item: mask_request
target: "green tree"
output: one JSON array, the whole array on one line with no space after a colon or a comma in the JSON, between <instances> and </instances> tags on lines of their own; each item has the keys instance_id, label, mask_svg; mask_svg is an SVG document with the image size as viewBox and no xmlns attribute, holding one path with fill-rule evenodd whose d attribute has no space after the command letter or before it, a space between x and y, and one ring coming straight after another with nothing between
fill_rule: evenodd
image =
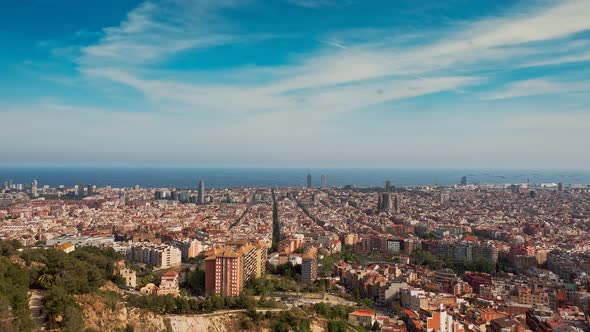
<instances>
[{"instance_id":1,"label":"green tree","mask_svg":"<svg viewBox=\"0 0 590 332\"><path fill-rule=\"evenodd\" d=\"M331 332L346 332L347 328L346 329L346 324L342 321L338 320L328 321L328 331Z\"/></svg>"},{"instance_id":2,"label":"green tree","mask_svg":"<svg viewBox=\"0 0 590 332\"><path fill-rule=\"evenodd\" d=\"M373 331L380 331L381 328L379 322L377 321L375 321L372 326L371 329Z\"/></svg>"},{"instance_id":3,"label":"green tree","mask_svg":"<svg viewBox=\"0 0 590 332\"><path fill-rule=\"evenodd\" d=\"M63 316L63 327L64 331L73 332L82 331L84 326L84 322L80 308L76 305L77 306L70 306L66 307Z\"/></svg>"},{"instance_id":4,"label":"green tree","mask_svg":"<svg viewBox=\"0 0 590 332\"><path fill-rule=\"evenodd\" d=\"M196 289L204 291L205 287L205 271L203 270L198 269L188 275L187 286L191 289Z\"/></svg>"},{"instance_id":5,"label":"green tree","mask_svg":"<svg viewBox=\"0 0 590 332\"><path fill-rule=\"evenodd\" d=\"M8 257L14 254L15 253L17 249L21 248L21 245L19 241L12 239L14 240L0 240L0 255L3 256Z\"/></svg>"},{"instance_id":6,"label":"green tree","mask_svg":"<svg viewBox=\"0 0 590 332\"><path fill-rule=\"evenodd\" d=\"M74 298L70 295L61 287L53 286L44 299L44 305L47 311L49 324L49 328L55 329L62 328L69 324L68 320L74 321L72 325L75 325L76 321L75 312L69 309L74 308L78 308Z\"/></svg>"},{"instance_id":7,"label":"green tree","mask_svg":"<svg viewBox=\"0 0 590 332\"><path fill-rule=\"evenodd\" d=\"M300 321L299 328L299 332L311 332L311 325L309 319L303 319Z\"/></svg>"},{"instance_id":8,"label":"green tree","mask_svg":"<svg viewBox=\"0 0 590 332\"><path fill-rule=\"evenodd\" d=\"M275 193L273 188L272 192L273 206L273 222L272 241L272 245L273 249L271 251L273 252L277 250L277 246L279 241L280 241L280 229L278 211L278 205Z\"/></svg>"},{"instance_id":9,"label":"green tree","mask_svg":"<svg viewBox=\"0 0 590 332\"><path fill-rule=\"evenodd\" d=\"M3 257L0 257L0 315L4 322L3 326L9 327L15 331L28 330L32 324L30 317L28 290L29 278L27 270Z\"/></svg>"},{"instance_id":10,"label":"green tree","mask_svg":"<svg viewBox=\"0 0 590 332\"><path fill-rule=\"evenodd\" d=\"M50 289L53 284L54 280L55 279L53 275L48 273L43 273L45 274L41 274L37 279L37 283L42 287L46 289Z\"/></svg>"}]
</instances>

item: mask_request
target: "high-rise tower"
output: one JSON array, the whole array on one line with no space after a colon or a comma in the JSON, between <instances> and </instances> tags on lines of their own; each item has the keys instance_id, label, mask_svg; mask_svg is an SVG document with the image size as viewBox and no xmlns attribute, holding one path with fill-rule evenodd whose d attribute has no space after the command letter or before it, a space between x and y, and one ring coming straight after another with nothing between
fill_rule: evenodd
<instances>
[{"instance_id":1,"label":"high-rise tower","mask_svg":"<svg viewBox=\"0 0 590 332\"><path fill-rule=\"evenodd\" d=\"M311 174L308 174L307 177L307 188L311 188L312 186L312 178Z\"/></svg>"},{"instance_id":2,"label":"high-rise tower","mask_svg":"<svg viewBox=\"0 0 590 332\"><path fill-rule=\"evenodd\" d=\"M199 183L198 199L198 203L201 204L205 204L205 185L203 180L202 179Z\"/></svg>"},{"instance_id":3,"label":"high-rise tower","mask_svg":"<svg viewBox=\"0 0 590 332\"><path fill-rule=\"evenodd\" d=\"M388 213L391 211L392 205L392 196L390 192L383 192L378 194L378 211L380 212L384 212Z\"/></svg>"},{"instance_id":4,"label":"high-rise tower","mask_svg":"<svg viewBox=\"0 0 590 332\"><path fill-rule=\"evenodd\" d=\"M327 188L327 176L325 175L321 175L321 188Z\"/></svg>"},{"instance_id":5,"label":"high-rise tower","mask_svg":"<svg viewBox=\"0 0 590 332\"><path fill-rule=\"evenodd\" d=\"M37 180L33 180L32 182L31 189L31 197L35 198L36 197L38 196L38 191L37 193L38 188L38 184Z\"/></svg>"},{"instance_id":6,"label":"high-rise tower","mask_svg":"<svg viewBox=\"0 0 590 332\"><path fill-rule=\"evenodd\" d=\"M84 184L81 180L78 185L78 196L81 198L85 197L84 196Z\"/></svg>"}]
</instances>

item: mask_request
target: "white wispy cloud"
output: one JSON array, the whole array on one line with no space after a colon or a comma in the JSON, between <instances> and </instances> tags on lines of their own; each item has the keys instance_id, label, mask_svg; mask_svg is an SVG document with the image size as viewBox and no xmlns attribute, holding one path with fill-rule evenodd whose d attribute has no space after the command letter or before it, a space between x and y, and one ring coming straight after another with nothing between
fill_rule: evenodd
<instances>
[{"instance_id":1,"label":"white wispy cloud","mask_svg":"<svg viewBox=\"0 0 590 332\"><path fill-rule=\"evenodd\" d=\"M443 91L465 92L466 88L483 80L469 71L483 65L489 68L517 65L531 56L547 52L545 48L532 46L528 43L564 38L590 28L590 4L577 1L561 1L550 7L540 6L494 18L459 24L445 33L440 39L410 47L389 46L370 40L352 45L344 44L335 38L317 40L326 47L316 52L297 55L291 63L280 66L228 69L220 73L194 73L198 76L206 75L215 84L192 83L170 74L165 78L153 79L158 68L151 66L150 61L162 60L189 49L202 48L232 41L235 37L228 24L218 13L221 8L241 5L235 1L214 2L200 1L197 6L181 1L176 7L164 8L148 1L130 13L120 26L105 29L105 36L95 45L88 46L79 60L80 71L89 78L101 78L129 86L143 93L148 100L172 102L211 111L232 112L302 111L332 113L361 109L371 105ZM565 90L562 85L556 90L555 84L543 81L519 82L505 90L485 95L486 99L512 98L519 95L552 93ZM267 77L260 82L243 84L218 77L239 76ZM147 68L153 75L146 76L141 73ZM313 3L320 5L323 1L305 2L309 7Z\"/></svg>"},{"instance_id":2,"label":"white wispy cloud","mask_svg":"<svg viewBox=\"0 0 590 332\"><path fill-rule=\"evenodd\" d=\"M177 82L142 79L123 71L111 70L94 70L90 69L85 71L86 75L105 78L134 88L144 93L146 97L158 101L169 101L182 103L212 111L239 112L274 111L293 111L300 115L306 110L313 112L320 110L324 113L336 113L349 111L388 101L414 97L436 92L452 90L472 83L477 79L472 77L452 77L390 79L377 82L362 82L357 84L304 91L294 91L293 86L289 82L255 86L207 85L196 85Z\"/></svg>"},{"instance_id":3,"label":"white wispy cloud","mask_svg":"<svg viewBox=\"0 0 590 332\"><path fill-rule=\"evenodd\" d=\"M170 69L162 70L159 63L187 51L254 39L222 16L223 9L241 5L239 1L203 1L194 2L175 1L173 6L166 7L154 2L147 2L130 13L118 26L105 28L99 41L82 49L76 61L81 75L96 86L111 89L124 85L141 93L154 112L143 118L131 113L122 119L113 114L91 117L99 125L109 128L108 121L130 122L126 126L115 124L113 136L108 138L115 145L126 138L125 127L136 137L115 149L122 154L125 149L146 153L153 149L163 158L191 151L217 159L219 152L248 160L259 158L271 160L281 153L282 160L309 158L343 158L354 151L373 158L388 149L412 158L421 158L414 149L421 146L420 154L429 154L438 158L452 158L441 153L451 146L482 151L481 156L491 155L501 147L510 153L504 157L517 159L526 142L517 142L518 149L508 141L484 140L518 128L505 123L483 128L479 119L458 114L424 123L401 118L394 124L383 125L382 133L364 129L362 137L353 140L349 137L355 123L339 127L331 123L377 105L395 113L395 103L392 107L387 103L442 92L458 92L468 94L471 88L492 80L482 69L489 71L581 61L588 57L587 50L580 44L559 54L546 44L565 39L590 29L590 3L578 1L552 2L550 6L533 6L529 9L518 8L503 15L470 22L459 22L433 34L433 38L419 38L419 43L396 43L385 37L392 31L360 31L357 39L351 30L341 39L336 31L328 36L310 36L320 45L317 50L291 54L287 63L273 66L249 66L213 71L175 72ZM472 101L508 99L527 96L588 91L586 82L548 77L509 83L494 91L474 94ZM47 100L39 107L47 111L41 118L47 124L59 127L59 121L49 117L52 112L71 119L74 134L81 135L86 128L92 137L104 136L104 131L88 128L87 119L73 115L80 108L86 113L104 114L104 110ZM535 132L534 138L543 139L542 132L552 120L558 123L562 137L568 137L567 127L573 122L566 117L585 121L584 109L561 116L547 116L526 126ZM148 134L156 132L180 143L173 149L155 144L149 148L144 147ZM381 142L406 139L418 132L425 133L413 145L394 147ZM194 142L216 141L215 147L196 147ZM221 116L224 120L207 124L202 118ZM11 118L15 123L27 117L12 111ZM521 123L529 114L524 112L511 123ZM251 150L244 142L257 142L256 151ZM308 149L320 145L328 154ZM465 143L465 130L475 138ZM588 138L584 132L578 132L576 139ZM83 151L83 143L72 147L76 151ZM49 130L41 128L39 132L49 134Z\"/></svg>"},{"instance_id":4,"label":"white wispy cloud","mask_svg":"<svg viewBox=\"0 0 590 332\"><path fill-rule=\"evenodd\" d=\"M119 26L113 27L108 27L103 30L104 35L96 44L87 46L81 50L82 56L77 60L82 64L91 66L102 65L132 65L156 61L189 49L205 48L222 44L239 41L238 36L234 35L228 22L219 17L218 11L225 8L230 8L241 5L244 1L233 0L203 1L168 1L164 5L153 2L145 2L129 13Z\"/></svg>"},{"instance_id":5,"label":"white wispy cloud","mask_svg":"<svg viewBox=\"0 0 590 332\"><path fill-rule=\"evenodd\" d=\"M286 0L287 2L297 6L316 9L318 8L331 6L344 5L349 5L351 1L352 0Z\"/></svg>"},{"instance_id":6,"label":"white wispy cloud","mask_svg":"<svg viewBox=\"0 0 590 332\"><path fill-rule=\"evenodd\" d=\"M491 100L506 99L538 95L557 94L570 93L584 91L590 91L590 83L586 82L568 82L548 80L549 79L538 78L540 79L531 79L512 83L498 91L485 94L482 97L483 100Z\"/></svg>"},{"instance_id":7,"label":"white wispy cloud","mask_svg":"<svg viewBox=\"0 0 590 332\"><path fill-rule=\"evenodd\" d=\"M349 47L340 42L332 40L319 40L319 42L324 44L342 49L348 49Z\"/></svg>"},{"instance_id":8,"label":"white wispy cloud","mask_svg":"<svg viewBox=\"0 0 590 332\"><path fill-rule=\"evenodd\" d=\"M572 63L590 62L590 52L585 52L573 55L569 55L557 56L550 59L535 61L525 64L524 67L537 67L553 65L558 65Z\"/></svg>"}]
</instances>

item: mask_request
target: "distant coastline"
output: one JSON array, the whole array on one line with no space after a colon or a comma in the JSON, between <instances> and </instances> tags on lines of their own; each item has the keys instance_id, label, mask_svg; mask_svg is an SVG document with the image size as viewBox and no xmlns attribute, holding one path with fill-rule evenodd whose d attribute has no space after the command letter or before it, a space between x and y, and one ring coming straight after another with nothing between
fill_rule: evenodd
<instances>
[{"instance_id":1,"label":"distant coastline","mask_svg":"<svg viewBox=\"0 0 590 332\"><path fill-rule=\"evenodd\" d=\"M199 180L204 180L208 188L251 187L304 187L307 174L312 174L312 186L319 186L321 175L327 175L327 186L338 186L353 185L359 187L369 187L382 186L387 179L395 186L451 185L460 183L461 177L467 176L468 183L489 184L529 183L533 184L561 182L565 185L578 184L590 184L590 171L560 170L457 169L403 169L339 168L230 168L144 167L0 167L0 183L10 179L15 183L29 183L33 180L37 180L39 185L60 186L70 187L82 182L99 186L128 187L136 185L143 187L155 187L196 188Z\"/></svg>"}]
</instances>

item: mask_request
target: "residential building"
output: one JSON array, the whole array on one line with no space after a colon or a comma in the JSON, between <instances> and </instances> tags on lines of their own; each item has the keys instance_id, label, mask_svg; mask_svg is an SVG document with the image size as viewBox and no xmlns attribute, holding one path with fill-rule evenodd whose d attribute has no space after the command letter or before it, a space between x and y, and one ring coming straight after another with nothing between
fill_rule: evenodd
<instances>
[{"instance_id":1,"label":"residential building","mask_svg":"<svg viewBox=\"0 0 590 332\"><path fill-rule=\"evenodd\" d=\"M348 323L352 325L361 326L365 327L370 328L372 327L376 320L376 311L369 309L359 309L348 314Z\"/></svg>"},{"instance_id":2,"label":"residential building","mask_svg":"<svg viewBox=\"0 0 590 332\"><path fill-rule=\"evenodd\" d=\"M136 273L134 270L127 268L123 268L125 269L120 270L120 276L125 280L125 284L127 287L134 288L136 287Z\"/></svg>"},{"instance_id":3,"label":"residential building","mask_svg":"<svg viewBox=\"0 0 590 332\"><path fill-rule=\"evenodd\" d=\"M205 259L205 290L207 294L213 294L225 296L239 296L243 287L241 271L241 256L229 247L225 247L214 251L212 254Z\"/></svg>"},{"instance_id":4,"label":"residential building","mask_svg":"<svg viewBox=\"0 0 590 332\"><path fill-rule=\"evenodd\" d=\"M310 284L314 282L317 277L317 250L314 246L306 252L302 258L302 281L305 283Z\"/></svg>"},{"instance_id":5,"label":"residential building","mask_svg":"<svg viewBox=\"0 0 590 332\"><path fill-rule=\"evenodd\" d=\"M196 257L199 253L199 242L195 239L186 239L182 240L174 240L170 242L171 245L181 250L181 257L183 261L187 261L191 258Z\"/></svg>"},{"instance_id":6,"label":"residential building","mask_svg":"<svg viewBox=\"0 0 590 332\"><path fill-rule=\"evenodd\" d=\"M140 243L142 244L132 245L130 253L130 260L136 262L153 265L155 269L164 269L173 267L177 267L181 265L181 253L180 249L169 245L146 243Z\"/></svg>"},{"instance_id":7,"label":"residential building","mask_svg":"<svg viewBox=\"0 0 590 332\"><path fill-rule=\"evenodd\" d=\"M166 294L179 295L179 286L178 273L174 271L166 271L161 277L161 282L158 291L158 295L168 295Z\"/></svg>"}]
</instances>

